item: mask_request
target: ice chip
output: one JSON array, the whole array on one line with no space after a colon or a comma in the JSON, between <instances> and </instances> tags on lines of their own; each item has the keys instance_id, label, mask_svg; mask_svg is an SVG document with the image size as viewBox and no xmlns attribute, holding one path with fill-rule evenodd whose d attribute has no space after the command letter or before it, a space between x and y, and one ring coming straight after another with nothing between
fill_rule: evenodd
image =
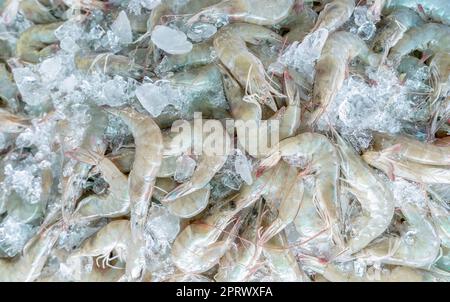
<instances>
[{"instance_id":1,"label":"ice chip","mask_svg":"<svg viewBox=\"0 0 450 302\"><path fill-rule=\"evenodd\" d=\"M236 151L235 164L235 170L238 175L249 185L253 184L252 173L252 166L247 157L243 154L241 150L237 149Z\"/></svg>"},{"instance_id":2,"label":"ice chip","mask_svg":"<svg viewBox=\"0 0 450 302\"><path fill-rule=\"evenodd\" d=\"M186 35L182 32L176 29L171 28L166 26L158 25L154 28L152 34L151 39L154 44L159 48L168 53L176 55L189 53L192 49L192 44L187 39Z\"/></svg>"},{"instance_id":3,"label":"ice chip","mask_svg":"<svg viewBox=\"0 0 450 302\"><path fill-rule=\"evenodd\" d=\"M126 45L132 43L132 31L130 22L125 11L121 11L116 19L111 26L111 29L115 35L119 38L121 44Z\"/></svg>"},{"instance_id":4,"label":"ice chip","mask_svg":"<svg viewBox=\"0 0 450 302\"><path fill-rule=\"evenodd\" d=\"M142 105L151 115L155 117L160 115L163 110L167 105L171 103L169 97L164 93L163 88L156 85L152 83L147 83L143 85L138 87L135 92L138 99Z\"/></svg>"},{"instance_id":5,"label":"ice chip","mask_svg":"<svg viewBox=\"0 0 450 302\"><path fill-rule=\"evenodd\" d=\"M280 64L284 66L288 66L295 69L305 80L304 87L311 85L314 78L315 68L315 64L321 54L324 45L328 37L329 32L325 29L320 29L307 35L301 43L295 42L290 45L280 57L276 63L271 65L268 69L277 70L281 70Z\"/></svg>"},{"instance_id":6,"label":"ice chip","mask_svg":"<svg viewBox=\"0 0 450 302\"><path fill-rule=\"evenodd\" d=\"M211 37L217 32L217 28L213 25L208 23L195 23L189 30L187 34L190 39L195 42L200 42L205 40Z\"/></svg>"},{"instance_id":7,"label":"ice chip","mask_svg":"<svg viewBox=\"0 0 450 302\"><path fill-rule=\"evenodd\" d=\"M376 30L376 25L370 22L367 22L365 23L359 27L357 33L360 38L366 41L371 39L373 36Z\"/></svg>"},{"instance_id":8,"label":"ice chip","mask_svg":"<svg viewBox=\"0 0 450 302\"><path fill-rule=\"evenodd\" d=\"M354 10L353 15L355 24L359 26L360 26L368 22L368 13L367 15L368 8L365 6L357 6Z\"/></svg>"},{"instance_id":9,"label":"ice chip","mask_svg":"<svg viewBox=\"0 0 450 302\"><path fill-rule=\"evenodd\" d=\"M177 182L184 182L188 180L192 175L195 169L196 165L196 161L189 156L185 155L181 155L177 160L176 165L176 169L175 173L174 178Z\"/></svg>"},{"instance_id":10,"label":"ice chip","mask_svg":"<svg viewBox=\"0 0 450 302\"><path fill-rule=\"evenodd\" d=\"M44 103L48 98L48 90L43 87L41 81L40 76L27 67L21 68L15 68L12 70L15 81L22 96L22 100L26 103L30 105L35 106Z\"/></svg>"},{"instance_id":11,"label":"ice chip","mask_svg":"<svg viewBox=\"0 0 450 302\"><path fill-rule=\"evenodd\" d=\"M180 220L178 217L171 214L166 207L158 205L153 205L149 211L148 220L146 227L148 231L149 231L155 236L157 240L170 242L174 240L178 234L180 230Z\"/></svg>"},{"instance_id":12,"label":"ice chip","mask_svg":"<svg viewBox=\"0 0 450 302\"><path fill-rule=\"evenodd\" d=\"M30 225L19 222L8 216L0 223L0 257L3 253L3 255L9 257L13 257L22 251L23 248L28 241L34 233L35 228Z\"/></svg>"},{"instance_id":13,"label":"ice chip","mask_svg":"<svg viewBox=\"0 0 450 302\"><path fill-rule=\"evenodd\" d=\"M161 0L140 0L141 6L149 10L151 10L153 9L161 3Z\"/></svg>"},{"instance_id":14,"label":"ice chip","mask_svg":"<svg viewBox=\"0 0 450 302\"><path fill-rule=\"evenodd\" d=\"M61 63L62 63L60 57L52 57L45 60L40 64L39 65L39 72L41 76L41 79L45 82L53 81L60 77L61 75L62 68Z\"/></svg>"}]
</instances>

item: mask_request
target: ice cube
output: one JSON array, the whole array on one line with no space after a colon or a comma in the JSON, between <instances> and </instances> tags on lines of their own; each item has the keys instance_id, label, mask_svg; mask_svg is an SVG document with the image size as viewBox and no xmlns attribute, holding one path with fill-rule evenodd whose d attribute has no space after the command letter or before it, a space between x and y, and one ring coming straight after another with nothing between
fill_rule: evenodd
<instances>
[{"instance_id":1,"label":"ice cube","mask_svg":"<svg viewBox=\"0 0 450 302\"><path fill-rule=\"evenodd\" d=\"M115 76L114 78L106 81L103 86L103 91L104 99L103 103L114 107L124 105L127 101L127 97L126 93L127 85L128 84L123 78L119 76Z\"/></svg>"},{"instance_id":2,"label":"ice cube","mask_svg":"<svg viewBox=\"0 0 450 302\"><path fill-rule=\"evenodd\" d=\"M177 160L176 165L176 170L174 175L174 179L178 182L184 182L188 180L192 175L195 169L196 165L196 161L189 156L185 155L181 155Z\"/></svg>"},{"instance_id":3,"label":"ice cube","mask_svg":"<svg viewBox=\"0 0 450 302\"><path fill-rule=\"evenodd\" d=\"M13 257L22 251L23 248L28 241L33 235L35 230L31 225L22 223L15 221L12 217L7 216L0 224L0 254L9 257Z\"/></svg>"},{"instance_id":4,"label":"ice cube","mask_svg":"<svg viewBox=\"0 0 450 302\"><path fill-rule=\"evenodd\" d=\"M162 84L159 86L155 84L151 83L146 83L136 88L135 92L136 96L142 105L151 115L155 117L159 116L164 109L169 105L174 105L175 107L179 107L179 102L173 97L174 93L169 85Z\"/></svg>"},{"instance_id":5,"label":"ice cube","mask_svg":"<svg viewBox=\"0 0 450 302\"><path fill-rule=\"evenodd\" d=\"M41 79L45 82L55 81L55 80L60 78L62 70L61 62L61 58L57 56L46 59L43 62L39 64L39 72L41 76Z\"/></svg>"},{"instance_id":6,"label":"ice cube","mask_svg":"<svg viewBox=\"0 0 450 302\"><path fill-rule=\"evenodd\" d=\"M171 28L167 26L157 25L154 29L152 33L151 40L157 47L170 54L184 54L189 53L192 49L192 43L188 41L186 35L182 32L176 29Z\"/></svg>"},{"instance_id":7,"label":"ice cube","mask_svg":"<svg viewBox=\"0 0 450 302\"><path fill-rule=\"evenodd\" d=\"M111 26L111 29L113 32L118 38L121 44L126 45L132 43L132 31L130 22L125 11L121 11L116 19Z\"/></svg>"},{"instance_id":8,"label":"ice cube","mask_svg":"<svg viewBox=\"0 0 450 302\"><path fill-rule=\"evenodd\" d=\"M200 42L205 40L211 37L217 32L217 28L213 25L208 23L195 23L189 30L187 34L190 39L195 42Z\"/></svg>"},{"instance_id":9,"label":"ice cube","mask_svg":"<svg viewBox=\"0 0 450 302\"><path fill-rule=\"evenodd\" d=\"M80 48L77 44L73 39L69 37L66 37L62 39L60 43L60 48L69 53L73 54L77 52Z\"/></svg>"},{"instance_id":10,"label":"ice cube","mask_svg":"<svg viewBox=\"0 0 450 302\"><path fill-rule=\"evenodd\" d=\"M34 106L44 103L48 100L49 92L42 86L40 76L34 72L28 67L24 67L22 68L15 68L12 70L15 81L22 96L22 100L29 105Z\"/></svg>"},{"instance_id":11,"label":"ice cube","mask_svg":"<svg viewBox=\"0 0 450 302\"><path fill-rule=\"evenodd\" d=\"M153 9L161 3L161 0L140 0L141 6L149 10L151 10Z\"/></svg>"},{"instance_id":12,"label":"ice cube","mask_svg":"<svg viewBox=\"0 0 450 302\"><path fill-rule=\"evenodd\" d=\"M316 62L320 56L323 47L328 37L329 32L325 29L320 29L307 35L301 43L295 42L290 45L280 57L276 63L271 65L270 69L275 70L279 70L282 68L278 65L288 66L297 70L302 77L306 80L305 86L311 85L314 79L315 67Z\"/></svg>"},{"instance_id":13,"label":"ice cube","mask_svg":"<svg viewBox=\"0 0 450 302\"><path fill-rule=\"evenodd\" d=\"M368 8L365 6L357 6L354 10L353 15L355 24L359 26L361 26L367 22L369 21L367 17L368 15Z\"/></svg>"},{"instance_id":14,"label":"ice cube","mask_svg":"<svg viewBox=\"0 0 450 302\"><path fill-rule=\"evenodd\" d=\"M241 150L237 149L236 151L235 160L235 170L238 175L249 185L253 184L252 173L252 166L251 164L245 155Z\"/></svg>"},{"instance_id":15,"label":"ice cube","mask_svg":"<svg viewBox=\"0 0 450 302\"><path fill-rule=\"evenodd\" d=\"M360 38L366 41L371 39L373 36L376 30L376 27L374 23L370 22L366 22L359 27L357 33Z\"/></svg>"},{"instance_id":16,"label":"ice cube","mask_svg":"<svg viewBox=\"0 0 450 302\"><path fill-rule=\"evenodd\" d=\"M154 204L149 211L149 213L146 227L155 237L156 235L157 240L161 240L170 242L174 240L178 234L180 230L180 220L178 217L171 214L166 207L159 205Z\"/></svg>"}]
</instances>

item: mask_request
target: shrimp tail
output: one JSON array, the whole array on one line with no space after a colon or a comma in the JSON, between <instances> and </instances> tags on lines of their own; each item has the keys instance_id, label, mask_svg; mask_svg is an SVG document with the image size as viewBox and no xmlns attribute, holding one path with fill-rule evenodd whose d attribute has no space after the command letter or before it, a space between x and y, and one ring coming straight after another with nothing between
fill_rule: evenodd
<instances>
[{"instance_id":1,"label":"shrimp tail","mask_svg":"<svg viewBox=\"0 0 450 302\"><path fill-rule=\"evenodd\" d=\"M261 161L258 168L257 169L256 173L256 177L260 177L266 170L274 166L278 163L281 158L281 152L278 150L277 150L266 158L262 160Z\"/></svg>"}]
</instances>

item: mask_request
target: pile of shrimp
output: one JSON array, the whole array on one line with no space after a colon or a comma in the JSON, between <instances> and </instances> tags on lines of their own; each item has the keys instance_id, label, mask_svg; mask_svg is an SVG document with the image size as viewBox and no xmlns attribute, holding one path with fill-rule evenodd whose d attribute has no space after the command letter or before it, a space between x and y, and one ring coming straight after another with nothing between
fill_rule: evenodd
<instances>
[{"instance_id":1,"label":"pile of shrimp","mask_svg":"<svg viewBox=\"0 0 450 302\"><path fill-rule=\"evenodd\" d=\"M0 0L0 281L81 281L100 282L123 281L171 282L175 281L392 282L450 282L450 1L434 0L164 0L155 1L59 0ZM332 117L351 76L367 87L384 90L383 84L367 75L389 71L403 97L388 102L408 102L415 119L399 121L405 126L393 131L365 128L368 145L357 145ZM221 141L221 154L196 152L215 140ZM184 125L196 129L200 112L200 127L217 130L194 132L173 131ZM250 136L239 122L253 122L257 130ZM409 80L428 88L413 92L406 87ZM312 60L299 59L306 48L313 52ZM366 126L368 117L362 113L353 118ZM276 121L279 128L263 128L264 122ZM275 130L278 140L263 146ZM428 70L427 76L417 80L417 70ZM363 15L365 28L355 28ZM226 126L228 121L236 121L234 129ZM158 35L163 29L175 35ZM301 64L287 64L288 58Z\"/></svg>"}]
</instances>

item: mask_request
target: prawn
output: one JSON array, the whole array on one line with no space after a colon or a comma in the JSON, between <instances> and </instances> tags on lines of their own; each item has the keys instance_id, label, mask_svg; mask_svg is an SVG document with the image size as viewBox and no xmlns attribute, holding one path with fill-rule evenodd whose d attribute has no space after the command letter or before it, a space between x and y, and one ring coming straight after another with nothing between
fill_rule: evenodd
<instances>
[{"instance_id":1,"label":"prawn","mask_svg":"<svg viewBox=\"0 0 450 302\"><path fill-rule=\"evenodd\" d=\"M352 254L359 251L384 232L391 222L394 214L394 199L393 194L389 188L371 168L367 166L358 154L335 132L340 158L341 156L341 170L345 177L345 182L347 186L343 188L353 194L358 200L363 210L363 215L357 218L359 227L355 231L355 235L347 243L348 251Z\"/></svg>"},{"instance_id":2,"label":"prawn","mask_svg":"<svg viewBox=\"0 0 450 302\"><path fill-rule=\"evenodd\" d=\"M390 154L398 156L409 161L427 165L444 166L450 165L450 146L439 146L428 143L422 142L407 136L395 136L383 133L374 133L374 141L373 146L374 150L379 151L383 150L386 154Z\"/></svg>"},{"instance_id":3,"label":"prawn","mask_svg":"<svg viewBox=\"0 0 450 302\"><path fill-rule=\"evenodd\" d=\"M274 166L282 157L286 158L293 157L307 159L309 171L314 171L315 175L315 192L317 204L320 211L321 215L330 227L333 238L336 244L342 246L343 244L339 228L337 212L337 183L339 175L339 158L336 150L332 143L323 135L314 133L303 133L294 137L288 138L280 142L278 146L274 147L270 155L261 161L258 170L258 175L268 167Z\"/></svg>"},{"instance_id":4,"label":"prawn","mask_svg":"<svg viewBox=\"0 0 450 302\"><path fill-rule=\"evenodd\" d=\"M127 254L131 240L130 222L127 220L115 220L110 222L96 233L94 236L86 240L80 248L70 256L71 258L84 257L96 257L96 263L100 268L99 261L102 261L101 266L104 270L107 267L113 267L111 263L115 258L122 262L126 261ZM113 251L115 255L111 257Z\"/></svg>"},{"instance_id":5,"label":"prawn","mask_svg":"<svg viewBox=\"0 0 450 302\"><path fill-rule=\"evenodd\" d=\"M181 270L186 273L200 273L208 270L217 264L222 256L223 256L230 246L240 225L239 221L232 227L230 231L225 233L225 238L219 240L227 226L233 222L233 217L240 212L242 208L233 203L226 203L220 205L211 211L211 213L199 221L190 224L182 230L175 240L172 247L172 259L175 265Z\"/></svg>"},{"instance_id":6,"label":"prawn","mask_svg":"<svg viewBox=\"0 0 450 302\"><path fill-rule=\"evenodd\" d=\"M155 185L156 190L154 196L154 198L162 203L166 206L170 213L176 216L187 219L195 216L201 213L207 206L209 202L210 194L211 189L207 186L194 192L169 202L164 202L163 200L166 194L175 188L177 185L175 181L169 178L158 178Z\"/></svg>"},{"instance_id":7,"label":"prawn","mask_svg":"<svg viewBox=\"0 0 450 302\"><path fill-rule=\"evenodd\" d=\"M150 116L139 113L130 107L122 109L104 108L109 112L116 116L120 117L130 129L134 138L136 147L134 160L132 169L129 175L129 181L128 188L131 205L131 220L134 239L141 238L146 220L151 197L152 195L157 174L161 164L162 154L162 135L160 129Z\"/></svg>"},{"instance_id":8,"label":"prawn","mask_svg":"<svg viewBox=\"0 0 450 302\"><path fill-rule=\"evenodd\" d=\"M427 189L431 196L431 198L427 199L428 203L428 208L430 209L431 217L433 218L433 222L435 226L439 236L440 236L442 245L450 249L450 222L448 210L445 207L445 202L439 194L430 188Z\"/></svg>"},{"instance_id":9,"label":"prawn","mask_svg":"<svg viewBox=\"0 0 450 302\"><path fill-rule=\"evenodd\" d=\"M263 253L266 259L266 262L269 266L276 274L276 281L280 282L309 282L310 280L308 276L305 273L299 266L295 257L292 252L288 246L287 238L285 232L280 232L275 236L268 241L263 247Z\"/></svg>"},{"instance_id":10,"label":"prawn","mask_svg":"<svg viewBox=\"0 0 450 302\"><path fill-rule=\"evenodd\" d=\"M206 122L211 129L215 129L207 135L203 134L205 136L202 140L198 140L195 136L193 144L195 145L201 143L203 147L202 149L204 154L200 155L200 159L190 180L180 185L165 196L162 202L169 202L194 192L205 187L220 168L224 165L231 150L231 139L219 121L213 120L209 120ZM213 141L216 146L221 145L221 150L208 150L206 149ZM175 136L176 141L180 140ZM194 150L198 150L195 146L194 146ZM183 132L181 135L185 135ZM190 138L189 141L193 141Z\"/></svg>"},{"instance_id":11,"label":"prawn","mask_svg":"<svg viewBox=\"0 0 450 302\"><path fill-rule=\"evenodd\" d=\"M392 151L368 151L363 154L362 157L368 164L382 171L391 178L398 176L415 182L427 184L450 184L450 169L446 166L439 166L427 165L414 162L399 158L398 156L392 156Z\"/></svg>"},{"instance_id":12,"label":"prawn","mask_svg":"<svg viewBox=\"0 0 450 302\"><path fill-rule=\"evenodd\" d=\"M42 59L52 54L58 50L58 46L57 44L59 41L55 35L55 30L60 27L64 23L60 22L53 23L42 25L35 25L29 28L22 33L19 38L17 42L16 48L17 56L21 59L28 62L33 63L38 63Z\"/></svg>"},{"instance_id":13,"label":"prawn","mask_svg":"<svg viewBox=\"0 0 450 302\"><path fill-rule=\"evenodd\" d=\"M28 118L24 117L11 113L4 109L0 108L0 132L3 133L20 133L26 128L30 126L30 122Z\"/></svg>"},{"instance_id":14,"label":"prawn","mask_svg":"<svg viewBox=\"0 0 450 302\"><path fill-rule=\"evenodd\" d=\"M118 75L122 76L126 78L130 77L136 79L142 79L145 73L145 68L135 63L129 58L125 56L121 55L116 55L108 53L102 53L104 54L76 55L75 58L75 64L77 69L88 72L94 71L101 72L111 76Z\"/></svg>"},{"instance_id":15,"label":"prawn","mask_svg":"<svg viewBox=\"0 0 450 302\"><path fill-rule=\"evenodd\" d=\"M410 9L406 8L400 8L395 10L388 16L383 20L383 24L379 31L376 35L373 41L373 50L378 53L383 53L386 57L391 48L402 38L406 31L412 28L422 25L424 22L416 12Z\"/></svg>"},{"instance_id":16,"label":"prawn","mask_svg":"<svg viewBox=\"0 0 450 302\"><path fill-rule=\"evenodd\" d=\"M59 1L53 2L55 1L29 0L21 0L19 5L19 9L24 15L27 19L31 21L35 24L47 24L51 23L56 22L61 19L63 11L64 5Z\"/></svg>"},{"instance_id":17,"label":"prawn","mask_svg":"<svg viewBox=\"0 0 450 302\"><path fill-rule=\"evenodd\" d=\"M420 26L408 30L391 50L388 57L395 65L398 65L402 57L410 53L415 50L430 51L434 53L439 52L450 52L450 27L446 25L435 23L426 23Z\"/></svg>"},{"instance_id":18,"label":"prawn","mask_svg":"<svg viewBox=\"0 0 450 302\"><path fill-rule=\"evenodd\" d=\"M326 29L330 33L335 31L339 29L351 16L355 7L355 0L335 0L325 5L325 6L320 13L317 20L315 25L312 30L312 33L320 29Z\"/></svg>"},{"instance_id":19,"label":"prawn","mask_svg":"<svg viewBox=\"0 0 450 302\"><path fill-rule=\"evenodd\" d=\"M306 123L310 125L315 123L320 118L334 98L344 83L346 73L349 61L358 56L364 62L372 66L376 66L379 62L379 56L371 52L366 45L364 41L354 34L347 32L339 31L330 35L325 43L320 57L316 65L316 71L314 79L313 95L312 99L313 111L306 119Z\"/></svg>"},{"instance_id":20,"label":"prawn","mask_svg":"<svg viewBox=\"0 0 450 302\"><path fill-rule=\"evenodd\" d=\"M282 96L269 82L268 76L261 61L247 49L246 43L254 44L258 44L263 40L278 43L283 39L272 31L264 27L250 24L237 23L226 27L220 30L215 37L214 42L214 47L218 57L221 62L229 71L242 87L248 88L249 94L255 95L260 103L269 106L273 111L277 111L277 107L272 95L278 96Z\"/></svg>"},{"instance_id":21,"label":"prawn","mask_svg":"<svg viewBox=\"0 0 450 302\"><path fill-rule=\"evenodd\" d=\"M53 247L58 239L62 229L61 227L61 223L55 223L42 234L38 234L31 238L24 248L23 252L23 256L16 260L0 259L0 282L30 282L39 277L44 266Z\"/></svg>"},{"instance_id":22,"label":"prawn","mask_svg":"<svg viewBox=\"0 0 450 302\"><path fill-rule=\"evenodd\" d=\"M219 25L227 24L231 22L244 22L259 25L273 25L279 22L288 16L295 3L295 0L279 0L275 2L270 0L224 0L217 4L206 8L202 10L190 18L187 22L188 26L198 22L204 22Z\"/></svg>"},{"instance_id":23,"label":"prawn","mask_svg":"<svg viewBox=\"0 0 450 302\"><path fill-rule=\"evenodd\" d=\"M67 153L67 155L71 157L95 167L99 169L109 186L110 193L104 197L90 196L82 200L78 205L73 215L75 219L89 220L96 219L103 217L119 217L129 213L130 202L128 188L128 179L126 175L122 174L118 168L107 158L102 155L97 151L90 151L82 149L78 149Z\"/></svg>"},{"instance_id":24,"label":"prawn","mask_svg":"<svg viewBox=\"0 0 450 302\"><path fill-rule=\"evenodd\" d=\"M448 1L436 0L413 0L415 1L407 0L385 0L386 2L384 10L388 12L393 9L401 7L405 7L416 10L424 14L432 19L437 22L441 22L445 24L450 25L450 4Z\"/></svg>"},{"instance_id":25,"label":"prawn","mask_svg":"<svg viewBox=\"0 0 450 302\"><path fill-rule=\"evenodd\" d=\"M408 228L405 233L401 238L386 238L364 249L355 256L369 261L385 263L395 265L409 266L418 268L423 267L429 267L438 257L440 246L440 240L435 231L433 226L429 220L419 213L419 208L415 204L407 202L402 202L400 208L408 223Z\"/></svg>"}]
</instances>

